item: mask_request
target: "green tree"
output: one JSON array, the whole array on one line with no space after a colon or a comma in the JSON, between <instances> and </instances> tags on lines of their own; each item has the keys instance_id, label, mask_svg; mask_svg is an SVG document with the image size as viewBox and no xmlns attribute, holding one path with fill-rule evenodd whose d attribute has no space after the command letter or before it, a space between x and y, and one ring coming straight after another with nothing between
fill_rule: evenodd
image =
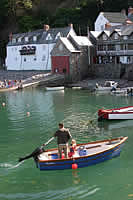
<instances>
[{"instance_id":1,"label":"green tree","mask_svg":"<svg viewBox=\"0 0 133 200\"><path fill-rule=\"evenodd\" d=\"M8 0L0 0L0 27L3 27L4 24L6 19L7 19L8 13ZM3 24L3 22L4 22L4 23Z\"/></svg>"},{"instance_id":2,"label":"green tree","mask_svg":"<svg viewBox=\"0 0 133 200\"><path fill-rule=\"evenodd\" d=\"M127 9L128 7L128 1L118 0L113 1L115 0L104 0L104 11L114 12L112 11L117 12L119 12L123 9Z\"/></svg>"}]
</instances>

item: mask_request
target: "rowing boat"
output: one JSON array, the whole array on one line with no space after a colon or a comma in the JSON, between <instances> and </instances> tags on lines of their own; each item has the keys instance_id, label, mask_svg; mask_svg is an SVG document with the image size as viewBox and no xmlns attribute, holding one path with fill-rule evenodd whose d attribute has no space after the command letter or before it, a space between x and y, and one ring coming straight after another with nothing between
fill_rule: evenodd
<instances>
[{"instance_id":1,"label":"rowing boat","mask_svg":"<svg viewBox=\"0 0 133 200\"><path fill-rule=\"evenodd\" d=\"M119 137L119 138L104 140L86 143L78 144L77 145L75 153L73 156L74 157L66 158L61 158L63 159L58 158L58 150L56 149L50 149L43 152L35 157L34 158L36 165L40 170L56 170L73 169L73 167L80 168L85 167L99 163L113 158L114 157L119 156L124 142L126 141L128 137Z\"/></svg>"},{"instance_id":2,"label":"rowing boat","mask_svg":"<svg viewBox=\"0 0 133 200\"><path fill-rule=\"evenodd\" d=\"M0 87L0 92L3 92L16 90L18 89L18 86L11 86L13 87L1 88Z\"/></svg>"}]
</instances>

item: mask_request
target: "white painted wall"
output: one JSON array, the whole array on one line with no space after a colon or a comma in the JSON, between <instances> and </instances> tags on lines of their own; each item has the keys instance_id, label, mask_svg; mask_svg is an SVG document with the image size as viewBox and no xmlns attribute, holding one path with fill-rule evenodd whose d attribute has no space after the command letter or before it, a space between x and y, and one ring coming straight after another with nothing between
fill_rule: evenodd
<instances>
[{"instance_id":1,"label":"white painted wall","mask_svg":"<svg viewBox=\"0 0 133 200\"><path fill-rule=\"evenodd\" d=\"M53 48L55 44L29 44L31 45L27 45L28 46L36 46L36 54L34 55L20 55L19 49L20 50L21 50L23 46L26 46L26 45L17 46L7 46L7 55L6 62L7 70L51 70L51 57L50 53Z\"/></svg>"},{"instance_id":2,"label":"white painted wall","mask_svg":"<svg viewBox=\"0 0 133 200\"><path fill-rule=\"evenodd\" d=\"M105 25L106 23L110 23L112 27L113 26L121 25L121 23L112 23L107 20L104 16L102 12L101 12L97 18L95 22L95 31L101 31L105 30Z\"/></svg>"},{"instance_id":3,"label":"white painted wall","mask_svg":"<svg viewBox=\"0 0 133 200\"><path fill-rule=\"evenodd\" d=\"M95 31L101 31L105 29L105 24L109 22L103 15L103 13L100 13L95 22Z\"/></svg>"}]
</instances>

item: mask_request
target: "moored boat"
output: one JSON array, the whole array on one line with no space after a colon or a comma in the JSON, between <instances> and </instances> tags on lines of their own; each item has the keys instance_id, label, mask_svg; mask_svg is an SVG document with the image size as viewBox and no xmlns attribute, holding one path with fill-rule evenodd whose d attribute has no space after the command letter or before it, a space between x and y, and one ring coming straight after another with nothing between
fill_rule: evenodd
<instances>
[{"instance_id":1,"label":"moored boat","mask_svg":"<svg viewBox=\"0 0 133 200\"><path fill-rule=\"evenodd\" d=\"M14 86L10 87L6 87L0 88L0 92L4 92L9 91L18 90L18 86Z\"/></svg>"},{"instance_id":2,"label":"moored boat","mask_svg":"<svg viewBox=\"0 0 133 200\"><path fill-rule=\"evenodd\" d=\"M72 156L74 157L59 159L58 156L58 150L56 149L50 149L42 153L34 159L38 168L41 170L56 170L73 169L73 166L77 168L80 168L85 167L99 163L113 158L114 157L119 156L121 151L121 147L122 147L124 142L126 141L128 137L120 137L114 139L104 140L92 142L80 144L78 144L74 155Z\"/></svg>"},{"instance_id":3,"label":"moored boat","mask_svg":"<svg viewBox=\"0 0 133 200\"><path fill-rule=\"evenodd\" d=\"M51 91L64 90L64 86L60 86L58 87L46 87L47 92L48 91Z\"/></svg>"},{"instance_id":4,"label":"moored boat","mask_svg":"<svg viewBox=\"0 0 133 200\"><path fill-rule=\"evenodd\" d=\"M98 119L99 121L103 119L112 120L116 119L119 120L133 119L133 106L129 106L127 107L123 107L115 109L102 109L98 110Z\"/></svg>"},{"instance_id":5,"label":"moored boat","mask_svg":"<svg viewBox=\"0 0 133 200\"><path fill-rule=\"evenodd\" d=\"M105 81L104 85L102 86L97 83L96 82L95 90L99 92L110 92L113 88L113 86L115 90L118 84L117 82L113 81Z\"/></svg>"}]
</instances>

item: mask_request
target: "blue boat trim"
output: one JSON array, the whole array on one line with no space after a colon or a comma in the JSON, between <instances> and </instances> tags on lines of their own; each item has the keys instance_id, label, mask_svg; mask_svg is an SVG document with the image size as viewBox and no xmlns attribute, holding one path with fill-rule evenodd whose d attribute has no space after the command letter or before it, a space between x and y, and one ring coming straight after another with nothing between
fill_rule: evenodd
<instances>
[{"instance_id":1,"label":"blue boat trim","mask_svg":"<svg viewBox=\"0 0 133 200\"><path fill-rule=\"evenodd\" d=\"M121 143L119 142L117 146L114 141L114 146L111 147L110 149L103 151L99 151L98 153L94 153L94 154L77 157L73 158L63 159L43 160L38 160L36 161L37 167L41 170L59 170L68 169L72 169L72 164L76 163L78 167L78 168L85 167L96 164L102 162L106 160L112 159L114 157L119 156L121 151L121 147L123 146L123 141L124 143L127 138L128 137L122 137L126 139L121 142ZM113 142L111 144L113 145ZM86 144L88 144L87 142Z\"/></svg>"}]
</instances>

